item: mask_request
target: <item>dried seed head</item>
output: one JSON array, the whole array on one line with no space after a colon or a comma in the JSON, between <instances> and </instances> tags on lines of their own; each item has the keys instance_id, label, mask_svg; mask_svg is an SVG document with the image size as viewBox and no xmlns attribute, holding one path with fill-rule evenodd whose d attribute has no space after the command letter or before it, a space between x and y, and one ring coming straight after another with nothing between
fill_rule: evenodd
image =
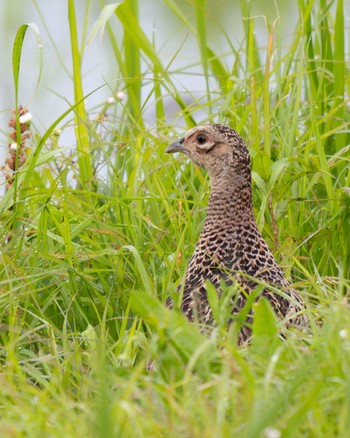
<instances>
[{"instance_id":1,"label":"dried seed head","mask_svg":"<svg viewBox=\"0 0 350 438\"><path fill-rule=\"evenodd\" d=\"M25 162L26 160L25 147L25 143L30 137L29 129L32 118L32 116L28 109L20 106L16 112L15 108L11 111L13 115L9 122L9 126L13 130L8 134L11 141L8 146L9 157L5 161L6 165L1 168L7 181L6 190L8 190L13 181L15 171L19 171ZM17 135L17 117L19 124L20 136Z\"/></svg>"}]
</instances>

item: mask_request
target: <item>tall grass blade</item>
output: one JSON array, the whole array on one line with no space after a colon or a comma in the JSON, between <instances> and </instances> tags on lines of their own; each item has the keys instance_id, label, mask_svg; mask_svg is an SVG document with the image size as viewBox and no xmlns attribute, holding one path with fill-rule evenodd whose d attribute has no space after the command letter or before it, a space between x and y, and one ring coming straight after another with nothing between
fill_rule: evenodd
<instances>
[{"instance_id":1,"label":"tall grass blade","mask_svg":"<svg viewBox=\"0 0 350 438\"><path fill-rule=\"evenodd\" d=\"M81 61L82 55L79 50L79 46L77 28L75 9L74 0L68 0L68 18L70 33L71 52L72 56L73 70L74 98L74 104L76 105L75 120L75 128L80 176L80 183L83 188L90 190L92 181L93 173L92 159L91 158L89 137L87 123L88 118L87 115L84 102L84 97L81 73Z\"/></svg>"}]
</instances>

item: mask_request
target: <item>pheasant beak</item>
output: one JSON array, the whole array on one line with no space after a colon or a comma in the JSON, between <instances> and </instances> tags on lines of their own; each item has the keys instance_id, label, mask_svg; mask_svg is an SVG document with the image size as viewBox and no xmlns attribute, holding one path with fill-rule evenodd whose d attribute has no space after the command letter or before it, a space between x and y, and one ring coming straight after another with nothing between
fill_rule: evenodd
<instances>
[{"instance_id":1,"label":"pheasant beak","mask_svg":"<svg viewBox=\"0 0 350 438\"><path fill-rule=\"evenodd\" d=\"M183 145L184 141L184 137L174 142L167 147L165 151L166 153L170 153L181 152L186 153L187 151L187 150Z\"/></svg>"}]
</instances>

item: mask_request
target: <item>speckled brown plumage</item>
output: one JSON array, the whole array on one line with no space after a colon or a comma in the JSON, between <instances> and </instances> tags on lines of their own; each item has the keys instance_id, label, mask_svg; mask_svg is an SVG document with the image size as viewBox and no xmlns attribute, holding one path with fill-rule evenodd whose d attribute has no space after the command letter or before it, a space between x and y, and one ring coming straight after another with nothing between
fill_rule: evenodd
<instances>
[{"instance_id":1,"label":"speckled brown plumage","mask_svg":"<svg viewBox=\"0 0 350 438\"><path fill-rule=\"evenodd\" d=\"M228 285L237 281L243 289L239 296L232 299L232 314L239 312L245 304L246 294L250 294L258 285L250 276L269 285L273 285L283 291L282 295L273 292L266 287L262 293L270 302L279 318L286 319L287 323L300 326L305 325L307 319L302 312L304 305L296 291L292 289L283 272L277 263L259 231L253 213L251 178L251 166L249 153L243 140L233 129L222 125L216 124L196 127L188 131L184 137L168 146L166 152L182 152L189 156L193 162L207 170L211 180L211 193L205 223L186 272L181 308L189 319L193 320L196 314L201 322L207 323L212 319L205 286L206 280L210 280L220 294L220 281L224 280ZM241 330L239 340L240 344L250 337L249 321Z\"/></svg>"}]
</instances>

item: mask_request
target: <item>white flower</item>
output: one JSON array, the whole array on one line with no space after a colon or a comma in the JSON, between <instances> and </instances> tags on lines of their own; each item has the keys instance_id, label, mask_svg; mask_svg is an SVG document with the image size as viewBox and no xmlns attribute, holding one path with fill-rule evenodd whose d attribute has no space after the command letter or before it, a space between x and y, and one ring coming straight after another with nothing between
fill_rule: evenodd
<instances>
[{"instance_id":1,"label":"white flower","mask_svg":"<svg viewBox=\"0 0 350 438\"><path fill-rule=\"evenodd\" d=\"M267 438L279 438L281 437L281 433L280 430L271 427L267 427L264 431L264 436Z\"/></svg>"},{"instance_id":2,"label":"white flower","mask_svg":"<svg viewBox=\"0 0 350 438\"><path fill-rule=\"evenodd\" d=\"M126 98L126 94L124 92L120 91L117 93L117 98L121 101L125 99Z\"/></svg>"},{"instance_id":3,"label":"white flower","mask_svg":"<svg viewBox=\"0 0 350 438\"><path fill-rule=\"evenodd\" d=\"M12 142L14 143L11 143L10 148L11 150L16 151L18 147L18 144L16 142Z\"/></svg>"},{"instance_id":4,"label":"white flower","mask_svg":"<svg viewBox=\"0 0 350 438\"><path fill-rule=\"evenodd\" d=\"M115 103L115 98L111 96L111 97L108 98L107 101L108 104L112 104Z\"/></svg>"},{"instance_id":5,"label":"white flower","mask_svg":"<svg viewBox=\"0 0 350 438\"><path fill-rule=\"evenodd\" d=\"M19 121L22 125L23 124L30 122L32 120L32 116L30 112L27 112L23 114L19 117Z\"/></svg>"},{"instance_id":6,"label":"white flower","mask_svg":"<svg viewBox=\"0 0 350 438\"><path fill-rule=\"evenodd\" d=\"M339 337L342 339L347 339L348 335L348 331L347 329L343 329L339 331Z\"/></svg>"}]
</instances>

